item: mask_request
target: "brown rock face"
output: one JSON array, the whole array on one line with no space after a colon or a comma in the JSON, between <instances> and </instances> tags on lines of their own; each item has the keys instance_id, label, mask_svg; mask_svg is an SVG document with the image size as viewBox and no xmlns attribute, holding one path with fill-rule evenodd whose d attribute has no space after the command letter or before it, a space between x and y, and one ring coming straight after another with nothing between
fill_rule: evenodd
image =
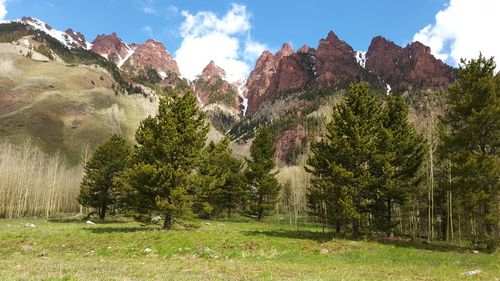
<instances>
[{"instance_id":1,"label":"brown rock face","mask_svg":"<svg viewBox=\"0 0 500 281\"><path fill-rule=\"evenodd\" d=\"M283 58L279 63L270 88L270 92L282 93L289 90L303 87L307 81L314 79L314 57L304 53L295 53Z\"/></svg>"},{"instance_id":2,"label":"brown rock face","mask_svg":"<svg viewBox=\"0 0 500 281\"><path fill-rule=\"evenodd\" d=\"M68 28L65 32L66 34L78 43L78 45L85 49L87 49L87 46L85 38L83 34L79 32L75 32L70 28Z\"/></svg>"},{"instance_id":3,"label":"brown rock face","mask_svg":"<svg viewBox=\"0 0 500 281\"><path fill-rule=\"evenodd\" d=\"M117 34L113 32L111 35L98 35L92 43L93 44L91 49L93 52L106 57L110 60L118 63L121 59L125 58L130 49L121 39L117 37Z\"/></svg>"},{"instance_id":4,"label":"brown rock face","mask_svg":"<svg viewBox=\"0 0 500 281\"><path fill-rule=\"evenodd\" d=\"M223 79L225 75L225 70L218 66L212 61L203 69L203 71L194 82L194 89L195 93L198 98L198 102L201 107L205 107L210 104L215 104L224 105L235 110L239 115L240 108L240 104L236 85L231 84Z\"/></svg>"},{"instance_id":5,"label":"brown rock face","mask_svg":"<svg viewBox=\"0 0 500 281\"><path fill-rule=\"evenodd\" d=\"M421 89L445 87L451 83L455 78L455 73L453 69L434 57L430 52L430 48L418 42L414 42L404 48L398 46L392 42L380 36L376 36L372 41L366 55L366 69L377 76L386 83L389 84L394 92L403 92L407 90L417 90Z\"/></svg>"},{"instance_id":6,"label":"brown rock face","mask_svg":"<svg viewBox=\"0 0 500 281\"><path fill-rule=\"evenodd\" d=\"M201 76L206 77L217 76L224 77L226 74L225 70L215 64L213 60L203 69Z\"/></svg>"},{"instance_id":7,"label":"brown rock face","mask_svg":"<svg viewBox=\"0 0 500 281\"><path fill-rule=\"evenodd\" d=\"M248 90L248 105L247 114L252 114L259 107L263 100L265 100L270 91L271 86L277 84L275 81L273 84L273 77L277 70L280 61L284 58L293 54L293 50L289 44L285 43L280 50L274 56L268 51L264 51L256 62L256 66L251 72L247 80L246 87Z\"/></svg>"},{"instance_id":8,"label":"brown rock face","mask_svg":"<svg viewBox=\"0 0 500 281\"><path fill-rule=\"evenodd\" d=\"M313 49L307 45L302 46L301 48L299 48L297 52L300 53L310 53Z\"/></svg>"},{"instance_id":9,"label":"brown rock face","mask_svg":"<svg viewBox=\"0 0 500 281\"><path fill-rule=\"evenodd\" d=\"M170 55L165 47L162 43L158 41L153 39L149 39L143 44L135 45L137 44L131 45L134 51L127 60L124 64L124 68L136 74L148 68L153 68L159 73L163 72L168 75L168 73L174 73L178 75L180 74L176 61Z\"/></svg>"},{"instance_id":10,"label":"brown rock face","mask_svg":"<svg viewBox=\"0 0 500 281\"><path fill-rule=\"evenodd\" d=\"M290 164L294 162L296 157L302 153L303 153L304 146L306 141L306 137L307 131L302 125L298 125L291 129L287 130L280 134L275 137L275 142L276 148L275 157L278 163Z\"/></svg>"},{"instance_id":11,"label":"brown rock face","mask_svg":"<svg viewBox=\"0 0 500 281\"><path fill-rule=\"evenodd\" d=\"M333 32L329 32L326 39L320 39L316 55L317 64L316 62L317 81L321 84L329 86L336 86L342 83L364 80L369 82L371 79L364 69L358 64L355 58L355 52L350 45L338 38Z\"/></svg>"},{"instance_id":12,"label":"brown rock face","mask_svg":"<svg viewBox=\"0 0 500 281\"><path fill-rule=\"evenodd\" d=\"M379 84L377 80L358 64L355 57L355 51L345 42L341 40L331 31L325 39L321 39L317 50L304 45L295 54L288 44L284 44L282 48L277 54L273 56L268 52L264 52L258 60L255 68L251 73L247 81L247 87L249 91L249 103L248 114L253 114L264 101L276 95L281 94L287 91L304 87L307 83L316 83L328 87L333 87L352 82L363 80L373 84Z\"/></svg>"}]
</instances>

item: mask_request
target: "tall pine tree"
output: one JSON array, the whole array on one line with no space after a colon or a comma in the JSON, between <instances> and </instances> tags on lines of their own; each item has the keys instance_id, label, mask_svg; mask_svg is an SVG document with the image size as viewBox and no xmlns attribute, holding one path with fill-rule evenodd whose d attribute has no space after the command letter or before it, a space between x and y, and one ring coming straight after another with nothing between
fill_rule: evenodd
<instances>
[{"instance_id":1,"label":"tall pine tree","mask_svg":"<svg viewBox=\"0 0 500 281\"><path fill-rule=\"evenodd\" d=\"M413 125L408 120L408 107L402 98L398 96L390 95L387 100L387 103L383 110L382 127L380 134L378 147L374 154L374 173L378 181L370 196L373 203L372 213L374 218L374 225L376 229L381 230L391 235L396 224L393 219L393 208L397 203L400 207L405 203L409 195L414 192L418 181L417 173L422 163L425 150L424 140L421 134L417 133Z\"/></svg>"},{"instance_id":2,"label":"tall pine tree","mask_svg":"<svg viewBox=\"0 0 500 281\"><path fill-rule=\"evenodd\" d=\"M319 141L311 144L311 154L308 159L309 171L313 174L309 196L309 201L317 205L316 209L320 210L325 216L325 221L335 226L338 232L346 224L351 223L354 236L359 236L362 221L367 219L369 192L376 183L373 173L374 169L374 154L378 148L382 118L380 102L378 102L375 94L369 90L367 85L363 83L350 85L347 97L343 102L336 106L332 115L332 120L327 126L326 135Z\"/></svg>"},{"instance_id":3,"label":"tall pine tree","mask_svg":"<svg viewBox=\"0 0 500 281\"><path fill-rule=\"evenodd\" d=\"M149 220L154 215L162 215L164 219L163 228L170 229L174 220L190 216L192 212L193 186L195 171L198 167L203 148L205 144L208 127L205 121L205 115L196 104L196 97L189 92L181 96L174 93L160 100L158 114L154 117L149 117L142 121L136 133L137 144L134 149L131 168L127 169L121 181L123 188L123 206L129 210L140 220Z\"/></svg>"},{"instance_id":4,"label":"tall pine tree","mask_svg":"<svg viewBox=\"0 0 500 281\"><path fill-rule=\"evenodd\" d=\"M206 150L205 155L199 170L199 174L201 181L197 195L199 212L207 215L214 214L220 216L225 212L229 219L241 204L243 199L244 191L243 187L244 181L242 169L243 167L243 162L233 157L231 148L229 147L230 141L229 137L224 137L218 144L210 143Z\"/></svg>"},{"instance_id":5,"label":"tall pine tree","mask_svg":"<svg viewBox=\"0 0 500 281\"><path fill-rule=\"evenodd\" d=\"M116 203L117 195L117 189L114 181L116 176L120 176L126 167L130 155L130 151L124 139L117 135L113 135L109 140L97 147L91 159L85 164L84 168L85 174L82 180L80 192L78 200L81 205L88 207L97 208L100 220L105 219L106 214L110 207Z\"/></svg>"},{"instance_id":6,"label":"tall pine tree","mask_svg":"<svg viewBox=\"0 0 500 281\"><path fill-rule=\"evenodd\" d=\"M500 215L500 183L499 179L500 171L499 147L500 141L500 76L495 74L495 63L493 58L487 59L481 55L478 59L466 61L462 59L458 74L459 80L449 89L448 104L449 108L442 121L444 128L441 136L442 144L440 148L451 162L451 172L455 179L453 183L460 191L465 210L473 224L470 228L474 240L493 249L498 242L498 231Z\"/></svg>"},{"instance_id":7,"label":"tall pine tree","mask_svg":"<svg viewBox=\"0 0 500 281\"><path fill-rule=\"evenodd\" d=\"M271 171L275 168L274 155L275 151L273 134L266 125L258 129L250 150L251 159L247 159L247 168L245 172L247 183L247 206L249 214L258 220L262 220L265 215L274 208L278 198L281 186L275 177L275 172Z\"/></svg>"}]
</instances>

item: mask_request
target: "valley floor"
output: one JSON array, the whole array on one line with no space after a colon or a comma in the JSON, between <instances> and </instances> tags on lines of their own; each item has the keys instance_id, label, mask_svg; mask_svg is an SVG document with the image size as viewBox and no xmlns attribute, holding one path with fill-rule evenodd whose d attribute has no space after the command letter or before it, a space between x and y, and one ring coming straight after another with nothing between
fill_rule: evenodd
<instances>
[{"instance_id":1,"label":"valley floor","mask_svg":"<svg viewBox=\"0 0 500 281\"><path fill-rule=\"evenodd\" d=\"M323 234L321 228L301 226L297 231L285 224L269 223L214 221L201 222L201 227L195 230L184 230L160 231L152 227L143 227L134 222L119 220L93 225L77 220L26 219L0 220L0 280L387 280L500 280L500 254L473 253L469 250L437 243L430 245L406 242L351 241L332 238L329 234ZM479 269L477 274L469 276L464 273ZM23 227L26 223L36 224L35 228Z\"/></svg>"}]
</instances>

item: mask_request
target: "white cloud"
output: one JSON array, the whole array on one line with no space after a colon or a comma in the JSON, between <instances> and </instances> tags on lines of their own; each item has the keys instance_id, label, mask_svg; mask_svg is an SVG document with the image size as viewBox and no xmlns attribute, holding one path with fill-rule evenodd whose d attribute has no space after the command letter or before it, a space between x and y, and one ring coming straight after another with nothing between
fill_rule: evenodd
<instances>
[{"instance_id":1,"label":"white cloud","mask_svg":"<svg viewBox=\"0 0 500 281\"><path fill-rule=\"evenodd\" d=\"M249 37L245 43L245 51L244 49L245 54L249 59L256 60L262 53L264 51L269 48L264 44L262 44L258 42L252 41Z\"/></svg>"},{"instance_id":2,"label":"white cloud","mask_svg":"<svg viewBox=\"0 0 500 281\"><path fill-rule=\"evenodd\" d=\"M142 8L143 12L147 14L158 14L157 10L155 8L148 6L146 6Z\"/></svg>"},{"instance_id":3,"label":"white cloud","mask_svg":"<svg viewBox=\"0 0 500 281\"><path fill-rule=\"evenodd\" d=\"M232 4L230 8L226 14L220 17L211 11L203 11L193 14L187 11L180 12L185 19L181 25L179 30L182 40L180 48L175 53L175 57L182 75L189 79L193 79L200 74L204 67L212 60L218 65L225 69L228 81L232 82L246 78L255 60L266 47L266 46L251 39L250 32L251 28L250 19L250 15L247 11L245 6L236 4Z\"/></svg>"},{"instance_id":4,"label":"white cloud","mask_svg":"<svg viewBox=\"0 0 500 281\"><path fill-rule=\"evenodd\" d=\"M153 31L151 27L149 26L144 26L142 29L142 31L148 35L148 36L152 37L153 35Z\"/></svg>"},{"instance_id":5,"label":"white cloud","mask_svg":"<svg viewBox=\"0 0 500 281\"><path fill-rule=\"evenodd\" d=\"M436 14L436 22L432 25L428 25L415 34L413 40L418 41L429 46L435 56L453 65L457 65L461 58L477 58L480 52L487 57L494 55L498 66L500 66L500 36L498 36L498 27L500 27L500 1L496 0L450 0L450 3L442 10Z\"/></svg>"},{"instance_id":6,"label":"white cloud","mask_svg":"<svg viewBox=\"0 0 500 281\"><path fill-rule=\"evenodd\" d=\"M0 0L0 20L3 20L5 17L7 13L6 5L6 1L8 0Z\"/></svg>"},{"instance_id":7,"label":"white cloud","mask_svg":"<svg viewBox=\"0 0 500 281\"><path fill-rule=\"evenodd\" d=\"M174 15L178 14L179 10L178 9L175 5L168 5L166 9L169 15L170 14Z\"/></svg>"}]
</instances>

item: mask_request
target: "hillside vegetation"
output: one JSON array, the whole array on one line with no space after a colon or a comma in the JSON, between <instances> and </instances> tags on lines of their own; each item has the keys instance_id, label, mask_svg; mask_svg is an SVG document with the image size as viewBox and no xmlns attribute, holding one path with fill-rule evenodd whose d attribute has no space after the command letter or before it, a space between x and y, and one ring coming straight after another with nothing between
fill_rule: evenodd
<instances>
[{"instance_id":1,"label":"hillside vegetation","mask_svg":"<svg viewBox=\"0 0 500 281\"><path fill-rule=\"evenodd\" d=\"M0 54L0 63L4 66L0 78L1 93L0 98L0 141L6 141L19 144L28 138L45 152L50 153L61 152L70 164L77 164L86 150L91 150L114 133L122 134L132 141L133 133L142 119L156 111L157 104L154 99L145 98L139 95L127 96L116 94L112 89L116 83L106 70L96 65L88 66L82 65L74 66L51 61L47 62L38 61L12 54Z\"/></svg>"}]
</instances>

